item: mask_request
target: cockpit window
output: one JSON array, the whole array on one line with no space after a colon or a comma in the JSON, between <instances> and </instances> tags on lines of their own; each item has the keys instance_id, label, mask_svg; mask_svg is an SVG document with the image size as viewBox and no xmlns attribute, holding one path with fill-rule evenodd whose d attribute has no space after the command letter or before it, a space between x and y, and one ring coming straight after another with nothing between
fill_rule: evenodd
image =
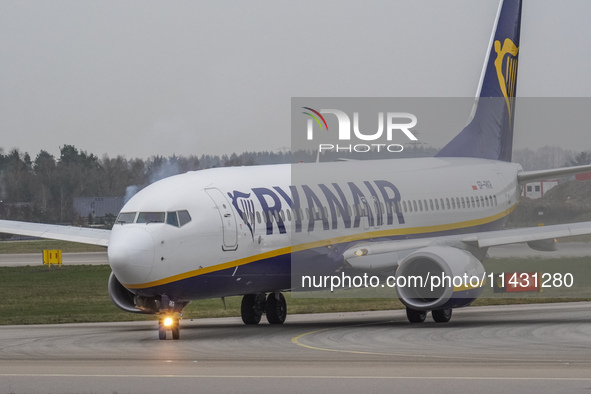
<instances>
[{"instance_id":1,"label":"cockpit window","mask_svg":"<svg viewBox=\"0 0 591 394\"><path fill-rule=\"evenodd\" d=\"M167 214L166 223L175 227L176 227L180 226L178 225L177 212L167 212Z\"/></svg>"},{"instance_id":2,"label":"cockpit window","mask_svg":"<svg viewBox=\"0 0 591 394\"><path fill-rule=\"evenodd\" d=\"M164 223L165 219L165 212L140 212L137 219L137 223Z\"/></svg>"},{"instance_id":3,"label":"cockpit window","mask_svg":"<svg viewBox=\"0 0 591 394\"><path fill-rule=\"evenodd\" d=\"M123 224L133 223L135 219L136 215L136 212L127 212L125 213L120 213L116 221L116 223Z\"/></svg>"},{"instance_id":4,"label":"cockpit window","mask_svg":"<svg viewBox=\"0 0 591 394\"><path fill-rule=\"evenodd\" d=\"M181 227L190 222L191 221L191 217L188 211L184 210L182 211L178 211L178 216L179 222Z\"/></svg>"}]
</instances>

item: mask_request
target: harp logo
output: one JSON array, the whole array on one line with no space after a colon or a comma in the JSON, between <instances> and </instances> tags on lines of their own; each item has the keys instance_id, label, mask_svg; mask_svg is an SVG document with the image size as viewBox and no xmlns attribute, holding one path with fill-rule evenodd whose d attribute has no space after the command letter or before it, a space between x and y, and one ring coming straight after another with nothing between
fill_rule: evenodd
<instances>
[{"instance_id":1,"label":"harp logo","mask_svg":"<svg viewBox=\"0 0 591 394\"><path fill-rule=\"evenodd\" d=\"M233 193L227 193L232 200L232 204L245 224L249 230L251 234L253 241L254 239L255 225L255 207L254 202L250 199L251 193L243 193L235 190Z\"/></svg>"},{"instance_id":2,"label":"harp logo","mask_svg":"<svg viewBox=\"0 0 591 394\"><path fill-rule=\"evenodd\" d=\"M513 99L515 96L518 57L517 56L519 49L513 42L513 41L507 38L501 47L500 41L496 40L494 43L494 49L497 55L497 56L494 62L501 91L505 99L508 110L509 116L511 119L512 115Z\"/></svg>"}]
</instances>

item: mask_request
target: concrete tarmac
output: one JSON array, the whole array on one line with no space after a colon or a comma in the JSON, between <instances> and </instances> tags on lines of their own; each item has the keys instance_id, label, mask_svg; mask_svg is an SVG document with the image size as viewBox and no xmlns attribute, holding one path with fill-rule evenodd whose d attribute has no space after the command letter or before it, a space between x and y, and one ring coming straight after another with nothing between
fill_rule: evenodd
<instances>
[{"instance_id":1,"label":"concrete tarmac","mask_svg":"<svg viewBox=\"0 0 591 394\"><path fill-rule=\"evenodd\" d=\"M66 265L101 265L108 264L107 251L103 252L94 252L72 253L62 253L62 263ZM42 253L29 253L25 254L0 254L0 266L16 266L39 265L43 265L43 257Z\"/></svg>"},{"instance_id":2,"label":"concrete tarmac","mask_svg":"<svg viewBox=\"0 0 591 394\"><path fill-rule=\"evenodd\" d=\"M558 304L476 307L454 310L452 321L445 324L434 323L431 319L421 324L408 324L404 311L391 311L298 315L289 315L285 324L280 326L262 323L257 326L246 326L237 318L186 320L181 321L181 340L157 340L156 322L145 322L20 326L0 326L0 393L340 393L368 392L409 393L442 393L475 392L480 394L506 392L533 393L589 393L591 389L591 303Z\"/></svg>"}]
</instances>

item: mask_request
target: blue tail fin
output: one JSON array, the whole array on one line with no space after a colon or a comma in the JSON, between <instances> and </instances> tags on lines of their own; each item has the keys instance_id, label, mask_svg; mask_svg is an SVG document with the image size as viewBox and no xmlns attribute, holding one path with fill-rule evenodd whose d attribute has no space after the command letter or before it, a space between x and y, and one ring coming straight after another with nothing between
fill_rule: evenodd
<instances>
[{"instance_id":1,"label":"blue tail fin","mask_svg":"<svg viewBox=\"0 0 591 394\"><path fill-rule=\"evenodd\" d=\"M511 161L513 138L514 102L516 87L521 18L522 0L501 0L497 17L477 95L477 101L473 110L470 122L456 137L437 153L436 157L469 157L486 158L496 160Z\"/></svg>"}]
</instances>

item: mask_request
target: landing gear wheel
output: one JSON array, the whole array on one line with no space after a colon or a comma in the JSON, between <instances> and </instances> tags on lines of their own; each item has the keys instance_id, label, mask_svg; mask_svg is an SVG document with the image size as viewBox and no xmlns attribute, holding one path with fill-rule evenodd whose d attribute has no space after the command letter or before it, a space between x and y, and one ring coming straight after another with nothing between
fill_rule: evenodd
<instances>
[{"instance_id":1,"label":"landing gear wheel","mask_svg":"<svg viewBox=\"0 0 591 394\"><path fill-rule=\"evenodd\" d=\"M406 314L408 319L410 323L421 323L425 321L427 313L426 311L420 311L412 309L407 307L406 310Z\"/></svg>"},{"instance_id":2,"label":"landing gear wheel","mask_svg":"<svg viewBox=\"0 0 591 394\"><path fill-rule=\"evenodd\" d=\"M171 329L172 333L172 336L173 340L177 340L180 339L180 333L179 322L177 319L173 324Z\"/></svg>"},{"instance_id":3,"label":"landing gear wheel","mask_svg":"<svg viewBox=\"0 0 591 394\"><path fill-rule=\"evenodd\" d=\"M161 320L158 323L158 331L159 339L162 340L166 340L167 332L166 328Z\"/></svg>"},{"instance_id":4,"label":"landing gear wheel","mask_svg":"<svg viewBox=\"0 0 591 394\"><path fill-rule=\"evenodd\" d=\"M286 318L287 312L287 307L285 297L280 292L278 298L273 292L267 297L266 304L266 315L267 319L270 324L283 324Z\"/></svg>"},{"instance_id":5,"label":"landing gear wheel","mask_svg":"<svg viewBox=\"0 0 591 394\"><path fill-rule=\"evenodd\" d=\"M254 325L259 323L264 310L265 304L265 294L248 294L243 296L241 307L241 314L242 320L245 324L250 325Z\"/></svg>"},{"instance_id":6,"label":"landing gear wheel","mask_svg":"<svg viewBox=\"0 0 591 394\"><path fill-rule=\"evenodd\" d=\"M444 309L440 310L433 310L432 313L432 317L435 322L440 323L445 323L449 322L452 316L452 309Z\"/></svg>"}]
</instances>

